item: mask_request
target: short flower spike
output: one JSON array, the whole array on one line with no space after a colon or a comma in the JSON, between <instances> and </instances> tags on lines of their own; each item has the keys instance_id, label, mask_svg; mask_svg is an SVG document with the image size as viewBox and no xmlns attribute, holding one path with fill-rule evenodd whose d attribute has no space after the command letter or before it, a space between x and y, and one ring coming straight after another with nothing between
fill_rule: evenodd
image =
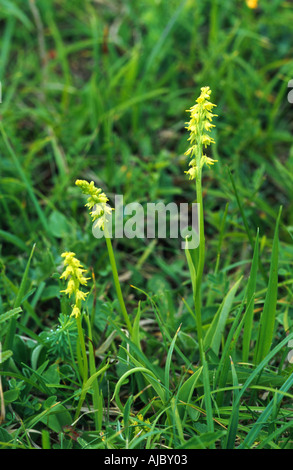
<instances>
[{"instance_id":1,"label":"short flower spike","mask_svg":"<svg viewBox=\"0 0 293 470\"><path fill-rule=\"evenodd\" d=\"M111 214L112 209L107 205L108 199L106 195L102 191L100 188L96 188L93 181L90 183L84 180L76 180L75 184L81 189L83 193L89 195L87 201L88 202L84 205L90 209L95 209L89 212L93 221L96 221L96 225L104 231L104 225L107 220L107 215Z\"/></svg>"},{"instance_id":2,"label":"short flower spike","mask_svg":"<svg viewBox=\"0 0 293 470\"><path fill-rule=\"evenodd\" d=\"M184 173L188 174L190 179L195 179L198 175L199 170L206 164L208 166L213 165L216 161L201 153L203 146L206 147L215 142L207 132L210 132L213 127L215 127L211 122L215 114L212 114L212 110L215 105L209 101L211 92L210 87L202 87L200 96L197 98L196 103L189 111L191 115L191 118L186 129L190 132L190 136L188 139L191 145L184 155L190 156L191 160L189 164L190 169Z\"/></svg>"},{"instance_id":3,"label":"short flower spike","mask_svg":"<svg viewBox=\"0 0 293 470\"><path fill-rule=\"evenodd\" d=\"M73 294L75 297L75 304L72 311L71 315L76 317L81 314L80 309L80 302L85 300L89 292L84 292L80 290L80 285L87 285L87 280L91 279L83 276L83 273L87 271L82 267L82 266L79 260L75 257L75 253L71 252L65 252L61 255L64 259L64 270L59 279L68 279L67 288L61 291L68 295L70 298Z\"/></svg>"}]
</instances>

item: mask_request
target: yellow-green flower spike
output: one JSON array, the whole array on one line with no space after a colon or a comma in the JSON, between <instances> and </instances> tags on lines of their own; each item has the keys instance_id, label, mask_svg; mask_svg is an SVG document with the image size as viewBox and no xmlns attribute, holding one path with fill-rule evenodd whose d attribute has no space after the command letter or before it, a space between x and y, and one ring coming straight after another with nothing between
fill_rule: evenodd
<instances>
[{"instance_id":1,"label":"yellow-green flower spike","mask_svg":"<svg viewBox=\"0 0 293 470\"><path fill-rule=\"evenodd\" d=\"M213 165L216 161L202 153L203 146L206 147L215 142L207 133L211 131L214 126L211 122L215 114L212 114L212 110L215 105L209 101L211 92L210 87L202 87L200 96L196 99L196 104L187 111L191 114L191 117L186 128L190 133L190 137L188 139L191 145L184 154L190 156L191 160L189 164L190 169L184 173L188 174L190 179L195 179L198 175L205 163L208 166Z\"/></svg>"},{"instance_id":2,"label":"yellow-green flower spike","mask_svg":"<svg viewBox=\"0 0 293 470\"><path fill-rule=\"evenodd\" d=\"M91 279L84 277L83 273L86 272L79 260L75 257L75 253L71 252L65 252L61 255L64 259L64 270L60 277L62 279L68 280L66 289L61 291L68 295L70 298L73 294L75 298L75 304L72 311L71 316L79 317L81 313L80 308L81 301L85 300L89 292L84 292L80 290L80 285L87 285L87 280Z\"/></svg>"},{"instance_id":3,"label":"yellow-green flower spike","mask_svg":"<svg viewBox=\"0 0 293 470\"><path fill-rule=\"evenodd\" d=\"M75 184L81 189L83 193L89 195L87 201L88 202L84 205L90 209L94 208L94 210L89 212L93 221L96 221L96 225L104 231L104 225L107 220L107 215L111 214L111 211L114 210L107 205L108 199L106 195L102 191L100 188L96 188L93 181L89 183L84 180L76 180Z\"/></svg>"}]
</instances>

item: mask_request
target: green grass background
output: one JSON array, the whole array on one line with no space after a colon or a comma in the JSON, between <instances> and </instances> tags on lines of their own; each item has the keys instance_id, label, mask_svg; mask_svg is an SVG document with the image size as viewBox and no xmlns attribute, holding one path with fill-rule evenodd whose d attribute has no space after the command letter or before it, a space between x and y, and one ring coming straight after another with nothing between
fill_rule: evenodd
<instances>
[{"instance_id":1,"label":"green grass background","mask_svg":"<svg viewBox=\"0 0 293 470\"><path fill-rule=\"evenodd\" d=\"M2 87L0 157L0 309L2 350L11 345L0 366L6 414L0 429L1 447L94 448L185 448L236 447L292 448L292 398L290 394L292 365L288 364L286 336L292 330L293 180L292 104L288 102L288 81L293 78L292 41L293 8L290 1L260 0L258 9L249 9L243 0L52 1L0 0L0 79ZM194 324L191 283L186 257L177 240L118 239L112 240L123 291L132 320L140 314L139 348L132 350L121 328L105 244L91 236L91 223L79 191L73 184L77 178L96 181L113 203L115 194L123 194L124 202L195 202L195 187L183 172L188 169L185 121L202 85L212 88L212 102L217 104L213 146L210 155L219 162L204 171L203 185L207 252L203 290L203 325L208 335L206 363L200 364ZM72 427L79 383L68 349L68 334L76 339L75 329L58 320L59 314L70 314L70 303L59 294L63 284L59 281L62 251L73 251L94 277L94 288L86 304L92 323L97 366L119 357L99 380L103 395L104 416L99 430L93 423L91 392L87 396L83 417ZM144 366L155 374L155 383L142 374L132 374L118 392L114 387L125 372ZM253 298L251 322L246 321L246 345L238 307ZM211 341L213 320L224 301L223 334ZM138 412L151 421L137 438ZM255 352L255 346L263 348L268 329L273 332L267 350ZM258 370L259 364L276 347L274 355ZM157 384L164 374L166 397ZM249 278L251 291L243 297ZM282 213L275 233L280 206ZM133 356L127 356L127 344Z\"/></svg>"}]
</instances>

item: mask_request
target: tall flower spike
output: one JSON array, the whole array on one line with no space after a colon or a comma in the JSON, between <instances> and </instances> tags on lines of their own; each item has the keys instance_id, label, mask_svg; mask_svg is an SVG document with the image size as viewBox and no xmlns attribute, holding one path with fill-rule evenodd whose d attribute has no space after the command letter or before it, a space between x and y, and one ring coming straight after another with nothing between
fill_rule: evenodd
<instances>
[{"instance_id":1,"label":"tall flower spike","mask_svg":"<svg viewBox=\"0 0 293 470\"><path fill-rule=\"evenodd\" d=\"M107 221L107 215L110 215L113 209L107 205L108 199L106 195L104 194L100 188L96 188L93 181L90 183L84 180L76 180L75 184L81 189L83 193L89 195L87 201L88 202L84 205L90 209L94 209L90 212L93 222L97 221L95 227L97 226L103 230L104 230L104 225Z\"/></svg>"},{"instance_id":2,"label":"tall flower spike","mask_svg":"<svg viewBox=\"0 0 293 470\"><path fill-rule=\"evenodd\" d=\"M210 87L202 87L200 96L196 99L196 104L187 111L191 113L191 117L186 128L190 133L190 137L188 139L191 145L184 154L190 156L191 160L189 164L190 169L184 173L188 174L190 179L195 179L198 175L204 165L210 166L216 161L207 156L202 153L203 146L206 147L215 142L207 133L211 131L214 126L211 122L215 114L212 114L212 110L215 105L209 101L211 92Z\"/></svg>"},{"instance_id":3,"label":"tall flower spike","mask_svg":"<svg viewBox=\"0 0 293 470\"><path fill-rule=\"evenodd\" d=\"M83 273L86 272L77 258L75 258L75 253L71 252L65 252L61 255L64 259L64 270L59 279L68 279L67 288L61 291L68 295L70 297L74 294L75 302L71 315L77 317L81 314L80 308L81 302L85 300L89 292L84 292L80 290L80 285L87 285L87 280L91 278L84 277Z\"/></svg>"}]
</instances>

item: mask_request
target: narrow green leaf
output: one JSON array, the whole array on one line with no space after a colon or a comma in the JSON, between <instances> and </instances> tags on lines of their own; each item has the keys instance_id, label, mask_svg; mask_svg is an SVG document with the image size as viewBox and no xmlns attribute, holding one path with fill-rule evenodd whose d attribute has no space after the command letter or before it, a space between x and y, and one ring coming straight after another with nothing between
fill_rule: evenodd
<instances>
[{"instance_id":1,"label":"narrow green leaf","mask_svg":"<svg viewBox=\"0 0 293 470\"><path fill-rule=\"evenodd\" d=\"M14 234L12 234L9 232L2 230L0 230L0 238L2 238L6 241L16 246L22 250L26 252L28 251L28 247L27 246L19 237Z\"/></svg>"},{"instance_id":2,"label":"narrow green leaf","mask_svg":"<svg viewBox=\"0 0 293 470\"><path fill-rule=\"evenodd\" d=\"M205 358L205 354L202 350L203 362L203 375L204 397L206 413L206 416L208 431L213 433L214 431L213 410L212 407L211 396L210 381L208 364Z\"/></svg>"},{"instance_id":3,"label":"narrow green leaf","mask_svg":"<svg viewBox=\"0 0 293 470\"><path fill-rule=\"evenodd\" d=\"M139 302L138 305L137 313L133 324L133 330L131 336L133 342L140 350L141 348L139 334L139 326L141 311L141 302Z\"/></svg>"},{"instance_id":4,"label":"narrow green leaf","mask_svg":"<svg viewBox=\"0 0 293 470\"><path fill-rule=\"evenodd\" d=\"M282 208L280 207L275 229L271 260L270 272L267 292L266 295L263 310L260 321L259 332L255 350L256 351L254 361L257 364L261 362L266 356L270 350L272 343L275 324L276 314L278 283L278 261L279 239L278 231Z\"/></svg>"},{"instance_id":5,"label":"narrow green leaf","mask_svg":"<svg viewBox=\"0 0 293 470\"><path fill-rule=\"evenodd\" d=\"M201 366L197 371L192 374L183 384L180 388L178 392L178 401L189 402L190 399L194 390L196 384L202 372L203 368Z\"/></svg>"},{"instance_id":6,"label":"narrow green leaf","mask_svg":"<svg viewBox=\"0 0 293 470\"><path fill-rule=\"evenodd\" d=\"M26 284L28 277L29 270L31 261L35 248L36 245L34 244L29 257L23 277L14 303L14 307L15 309L19 307L22 300L25 294ZM12 349L13 341L16 330L16 317L14 316L15 317L11 318L7 334L5 340L4 345L5 349Z\"/></svg>"},{"instance_id":7,"label":"narrow green leaf","mask_svg":"<svg viewBox=\"0 0 293 470\"><path fill-rule=\"evenodd\" d=\"M221 341L229 314L231 310L236 293L238 287L242 279L242 276L233 286L225 297L207 332L204 339L204 348L205 352L210 347L213 351L218 356L220 347Z\"/></svg>"},{"instance_id":8,"label":"narrow green leaf","mask_svg":"<svg viewBox=\"0 0 293 470\"><path fill-rule=\"evenodd\" d=\"M262 370L269 362L283 347L287 345L289 340L293 339L293 332L287 336L271 351L269 353L256 367L248 376L241 389L239 392L239 394L235 400L235 402L239 402L241 398L247 389L252 383L259 375Z\"/></svg>"},{"instance_id":9,"label":"narrow green leaf","mask_svg":"<svg viewBox=\"0 0 293 470\"><path fill-rule=\"evenodd\" d=\"M274 396L263 412L261 414L247 435L243 442L238 448L250 448L256 439L257 439L260 432L263 427L268 421L273 411L274 407L280 403L283 398L282 393L277 393L277 396ZM279 392L283 392L286 393L293 385L293 374L291 374L283 385L280 387Z\"/></svg>"},{"instance_id":10,"label":"narrow green leaf","mask_svg":"<svg viewBox=\"0 0 293 470\"><path fill-rule=\"evenodd\" d=\"M233 188L237 202L241 215L243 222L249 241L253 250L254 244L252 235L251 234L247 219L241 203L237 188L234 179L230 170L231 169L228 169ZM259 259L259 268L265 281L267 280L267 275L263 268L262 264L261 263Z\"/></svg>"},{"instance_id":11,"label":"narrow green leaf","mask_svg":"<svg viewBox=\"0 0 293 470\"><path fill-rule=\"evenodd\" d=\"M174 396L171 400L171 406L173 422L174 435L178 434L179 439L181 443L181 445L184 445L185 441L184 436L183 427L179 412L177 405L177 402Z\"/></svg>"},{"instance_id":12,"label":"narrow green leaf","mask_svg":"<svg viewBox=\"0 0 293 470\"><path fill-rule=\"evenodd\" d=\"M230 358L231 362L231 366L233 383L233 387L236 387L233 391L233 401L231 413L228 428L228 433L226 437L226 441L225 446L226 449L233 449L235 444L235 440L238 427L239 415L239 411L240 403L238 399L239 391L238 389L239 385L237 376L234 364L232 358Z\"/></svg>"},{"instance_id":13,"label":"narrow green leaf","mask_svg":"<svg viewBox=\"0 0 293 470\"><path fill-rule=\"evenodd\" d=\"M203 368L201 367L189 377L178 390L177 398L179 403L181 402L190 403L196 384L202 372ZM187 408L183 409L179 406L179 412L184 422L186 417L188 410Z\"/></svg>"},{"instance_id":14,"label":"narrow green leaf","mask_svg":"<svg viewBox=\"0 0 293 470\"><path fill-rule=\"evenodd\" d=\"M199 436L194 436L182 445L177 448L179 449L207 449L211 447L215 442L219 440L224 436L226 432L224 431L218 431L216 432L209 432L202 434Z\"/></svg>"},{"instance_id":15,"label":"narrow green leaf","mask_svg":"<svg viewBox=\"0 0 293 470\"><path fill-rule=\"evenodd\" d=\"M0 316L0 323L2 323L8 320L9 320L14 317L18 317L20 312L22 312L22 309L19 307L12 309L6 312L1 315Z\"/></svg>"},{"instance_id":16,"label":"narrow green leaf","mask_svg":"<svg viewBox=\"0 0 293 470\"><path fill-rule=\"evenodd\" d=\"M263 441L262 441L258 447L258 449L261 449L267 446L274 446L274 440L284 433L288 429L292 428L293 425L291 419L290 421L286 423L282 426L281 427L276 429L276 431L271 434Z\"/></svg>"},{"instance_id":17,"label":"narrow green leaf","mask_svg":"<svg viewBox=\"0 0 293 470\"><path fill-rule=\"evenodd\" d=\"M122 375L116 384L112 398L112 400L115 398L117 404L121 411L123 411L123 406L120 400L119 396L119 392L122 385L125 380L129 375L139 372L141 372L148 381L149 381L160 397L163 403L164 403L164 399L165 393L161 386L160 385L158 380L154 374L148 369L144 367L136 367L130 370L129 370Z\"/></svg>"},{"instance_id":18,"label":"narrow green leaf","mask_svg":"<svg viewBox=\"0 0 293 470\"><path fill-rule=\"evenodd\" d=\"M235 348L245 320L246 311L243 316L242 313L246 296L244 296L235 318L230 329L227 339L226 339L221 357L215 376L215 383L219 382L218 386L221 390L217 396L217 402L220 407L223 401L224 395L224 389L227 379L230 361L230 357L232 354ZM250 303L254 302L254 297L252 297L247 305L247 309L251 308L250 307Z\"/></svg>"},{"instance_id":19,"label":"narrow green leaf","mask_svg":"<svg viewBox=\"0 0 293 470\"><path fill-rule=\"evenodd\" d=\"M192 285L193 293L194 298L196 294L196 272L193 260L192 259L190 252L188 248L186 248L185 251L185 253L189 269ZM188 241L185 242L188 243Z\"/></svg>"},{"instance_id":20,"label":"narrow green leaf","mask_svg":"<svg viewBox=\"0 0 293 470\"><path fill-rule=\"evenodd\" d=\"M26 187L28 194L30 197L33 205L45 231L48 232L48 227L47 220L45 216L35 195L34 190L23 169L9 141L5 131L2 123L0 121L0 130L5 145L12 159L16 169Z\"/></svg>"},{"instance_id":21,"label":"narrow green leaf","mask_svg":"<svg viewBox=\"0 0 293 470\"><path fill-rule=\"evenodd\" d=\"M2 364L3 363L13 355L13 351L9 350L4 350L6 351L0 351L0 364Z\"/></svg>"},{"instance_id":22,"label":"narrow green leaf","mask_svg":"<svg viewBox=\"0 0 293 470\"><path fill-rule=\"evenodd\" d=\"M246 297L247 304L246 305L246 309L244 326L243 335L243 345L242 358L243 362L248 362L250 349L251 337L253 322L254 301L252 301L255 294L257 273L259 252L259 231L258 229L255 243L254 252L252 262L250 276L248 282Z\"/></svg>"},{"instance_id":23,"label":"narrow green leaf","mask_svg":"<svg viewBox=\"0 0 293 470\"><path fill-rule=\"evenodd\" d=\"M133 395L130 395L124 407L123 417L125 430L126 440L126 448L128 448L130 431L129 424L129 419L131 410L131 406L133 402Z\"/></svg>"},{"instance_id":24,"label":"narrow green leaf","mask_svg":"<svg viewBox=\"0 0 293 470\"><path fill-rule=\"evenodd\" d=\"M181 325L180 325L175 334L170 346L167 356L165 367L165 377L166 397L165 396L166 402L169 397L170 393L170 369L173 351L174 349L176 340L181 327Z\"/></svg>"}]
</instances>

